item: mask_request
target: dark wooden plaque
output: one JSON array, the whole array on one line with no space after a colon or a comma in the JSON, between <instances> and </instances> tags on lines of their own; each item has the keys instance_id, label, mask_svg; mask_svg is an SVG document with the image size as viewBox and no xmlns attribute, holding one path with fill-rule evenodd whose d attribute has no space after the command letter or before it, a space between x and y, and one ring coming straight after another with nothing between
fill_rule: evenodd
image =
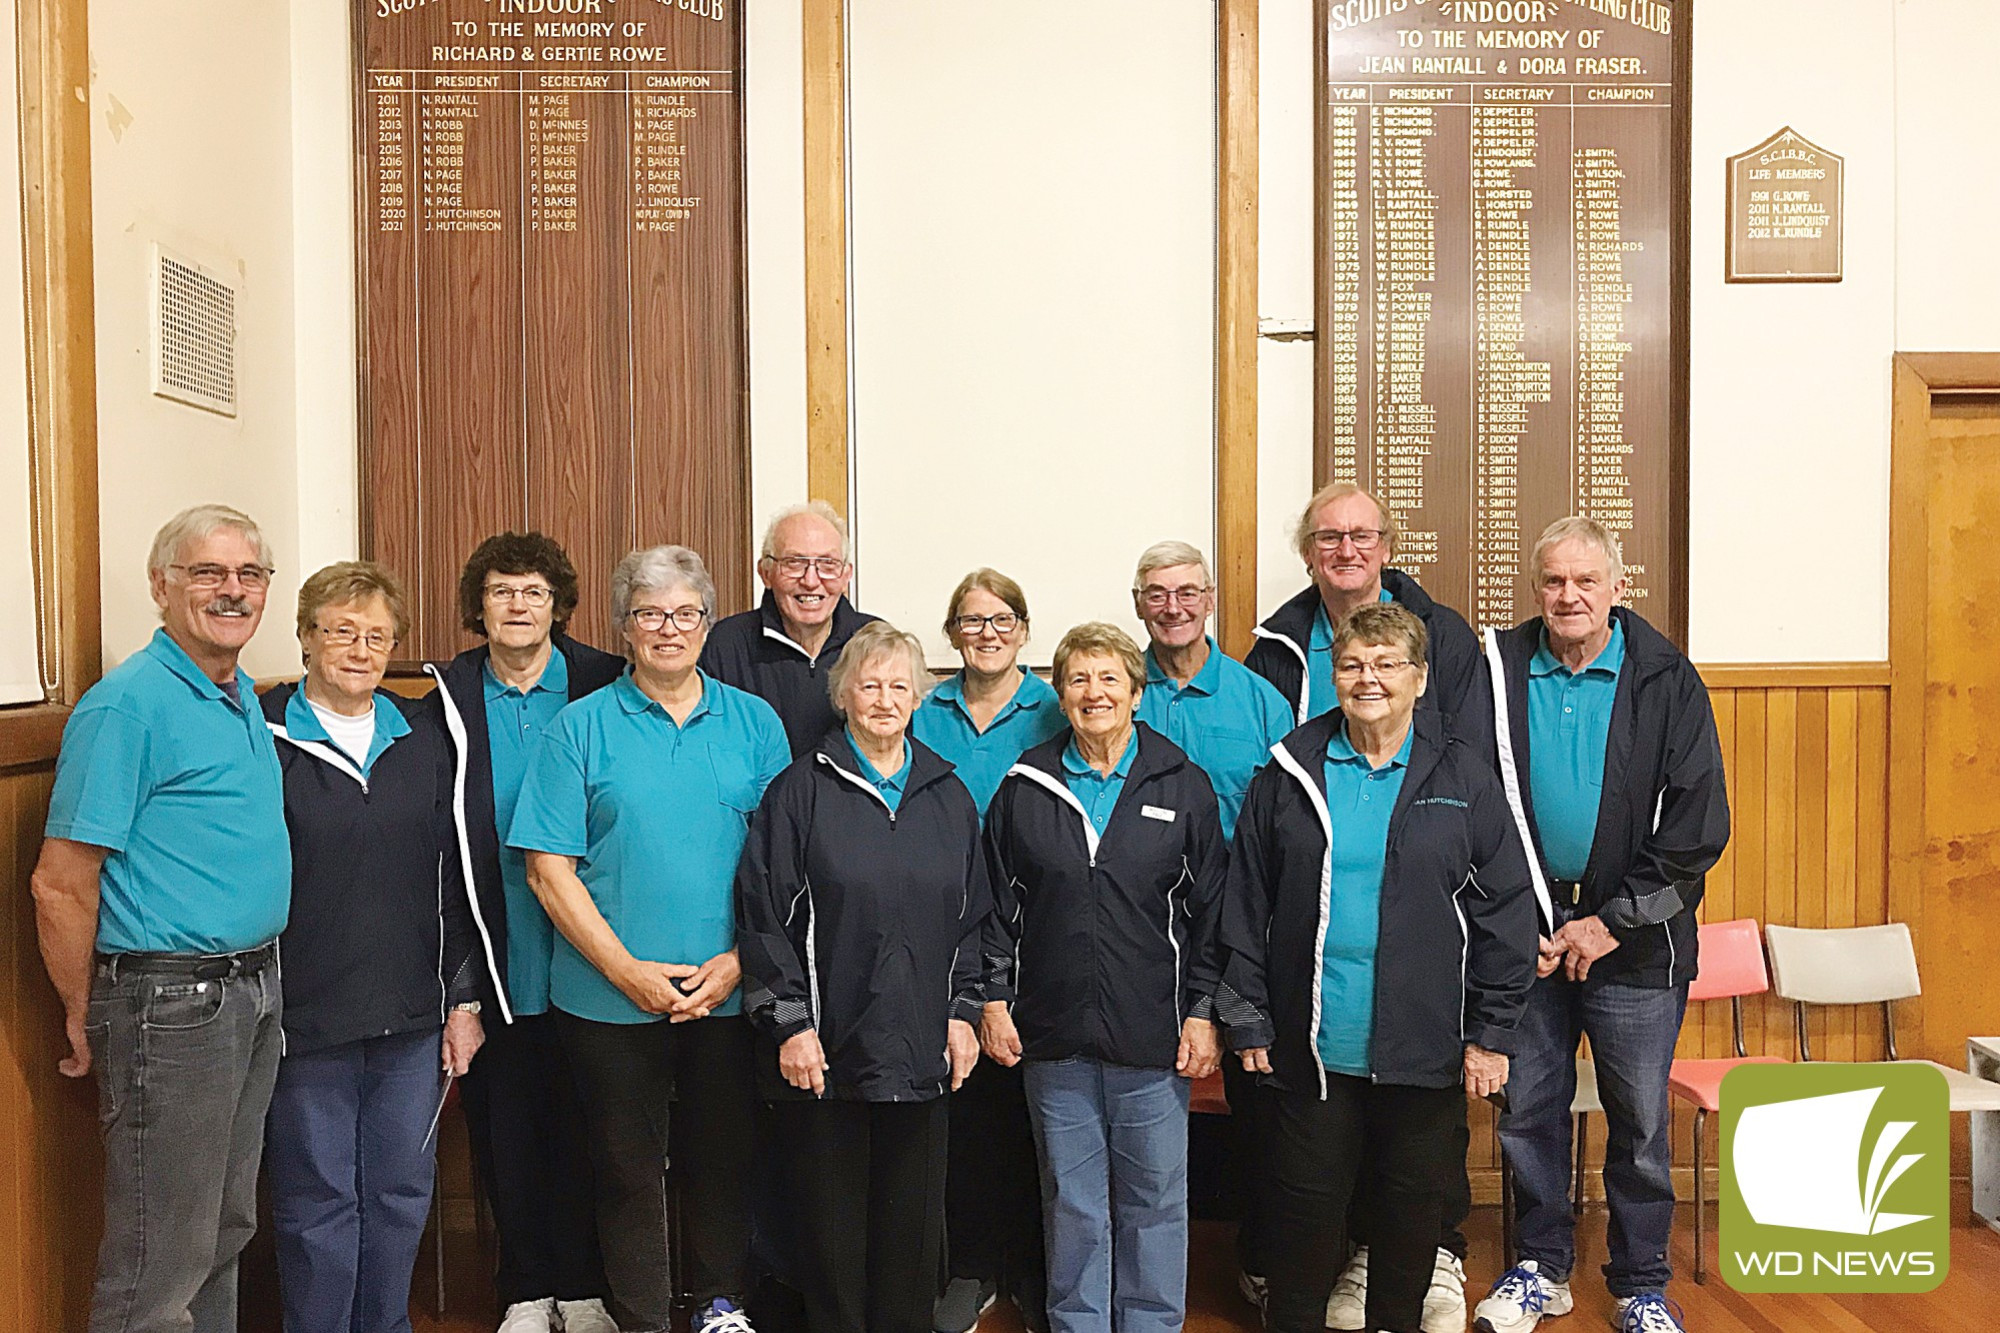
<instances>
[{"instance_id":1,"label":"dark wooden plaque","mask_svg":"<svg viewBox=\"0 0 2000 1333\"><path fill-rule=\"evenodd\" d=\"M1318 247L1316 470L1320 480L1356 480L1392 505L1403 531L1394 561L1479 626L1512 624L1532 613L1521 566L1529 546L1550 520L1576 512L1599 519L1621 535L1636 607L1665 632L1684 640L1686 457L1685 231L1687 160L1685 0L1319 0L1321 103L1317 117Z\"/></svg>"},{"instance_id":2,"label":"dark wooden plaque","mask_svg":"<svg viewBox=\"0 0 2000 1333\"><path fill-rule=\"evenodd\" d=\"M1844 158L1808 142L1787 126L1756 147L1728 159L1726 279L1732 282L1841 282L1844 191Z\"/></svg>"},{"instance_id":3,"label":"dark wooden plaque","mask_svg":"<svg viewBox=\"0 0 2000 1333\"><path fill-rule=\"evenodd\" d=\"M747 604L748 552L741 7L733 0L357 0L362 466L363 550L407 576L417 624L400 657L445 657L468 642L455 614L455 579L469 550L493 531L533 527L563 542L585 591L573 630L615 648L606 601L610 568L631 547L673 541L699 550L715 577L724 611Z\"/></svg>"}]
</instances>

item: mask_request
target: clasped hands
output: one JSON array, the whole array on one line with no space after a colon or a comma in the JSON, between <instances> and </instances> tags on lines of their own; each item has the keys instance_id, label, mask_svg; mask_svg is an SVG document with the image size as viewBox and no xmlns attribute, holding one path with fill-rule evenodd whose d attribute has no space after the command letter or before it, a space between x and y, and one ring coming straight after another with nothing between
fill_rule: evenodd
<instances>
[{"instance_id":1,"label":"clasped hands","mask_svg":"<svg viewBox=\"0 0 2000 1333\"><path fill-rule=\"evenodd\" d=\"M634 959L616 980L618 987L637 1007L649 1014L665 1014L673 1024L705 1018L737 989L742 973L738 954L733 948L698 965L662 963Z\"/></svg>"},{"instance_id":2,"label":"clasped hands","mask_svg":"<svg viewBox=\"0 0 2000 1333\"><path fill-rule=\"evenodd\" d=\"M1593 962L1619 947L1619 940L1598 916L1577 917L1557 929L1552 937L1539 939L1536 973L1538 978L1550 977L1560 966L1571 981L1585 981Z\"/></svg>"}]
</instances>

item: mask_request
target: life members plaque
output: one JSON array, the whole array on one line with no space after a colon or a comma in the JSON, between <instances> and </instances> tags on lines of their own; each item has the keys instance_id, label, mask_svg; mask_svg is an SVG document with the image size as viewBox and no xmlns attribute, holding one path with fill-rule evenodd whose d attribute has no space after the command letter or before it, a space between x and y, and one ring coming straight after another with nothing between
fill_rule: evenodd
<instances>
[{"instance_id":1,"label":"life members plaque","mask_svg":"<svg viewBox=\"0 0 2000 1333\"><path fill-rule=\"evenodd\" d=\"M1478 626L1510 625L1534 613L1521 570L1528 546L1550 520L1575 512L1600 520L1621 537L1635 608L1676 637L1684 628L1685 439L1684 246L1686 127L1679 91L1686 61L1680 6L1643 0L1320 0L1322 100L1318 115L1317 473L1322 480L1355 480L1394 508L1401 530L1395 562Z\"/></svg>"},{"instance_id":2,"label":"life members plaque","mask_svg":"<svg viewBox=\"0 0 2000 1333\"><path fill-rule=\"evenodd\" d=\"M1726 278L1732 282L1841 282L1844 206L1844 158L1814 144L1786 127L1759 145L1728 160Z\"/></svg>"},{"instance_id":3,"label":"life members plaque","mask_svg":"<svg viewBox=\"0 0 2000 1333\"><path fill-rule=\"evenodd\" d=\"M460 565L479 540L501 530L538 529L562 542L581 575L585 592L572 630L609 647L619 642L602 601L610 567L633 546L679 542L705 555L726 610L747 602L748 547L740 0L357 0L360 282L363 342L363 549L407 576L417 625L399 656L444 657L466 644L453 594Z\"/></svg>"}]
</instances>

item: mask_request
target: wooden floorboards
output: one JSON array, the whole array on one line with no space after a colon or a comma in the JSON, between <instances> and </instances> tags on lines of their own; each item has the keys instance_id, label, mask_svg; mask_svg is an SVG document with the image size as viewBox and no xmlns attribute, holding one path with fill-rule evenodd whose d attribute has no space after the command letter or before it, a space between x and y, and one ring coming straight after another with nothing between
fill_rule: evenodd
<instances>
[{"instance_id":1,"label":"wooden floorboards","mask_svg":"<svg viewBox=\"0 0 2000 1333\"><path fill-rule=\"evenodd\" d=\"M1702 1287L1683 1277L1669 1293L1683 1309L1690 1333L1986 1333L2000 1326L2000 1236L1982 1227L1962 1225L1953 1229L1950 1274L1938 1289L1928 1294L1843 1296L1746 1295L1732 1291L1715 1275ZM1236 1295L1230 1224L1197 1223L1191 1259L1189 1333L1257 1333L1255 1312ZM449 1248L448 1317L440 1321L431 1312L431 1270L428 1250L419 1271L420 1300L413 1308L414 1333L491 1333L495 1325L483 1279L491 1264L468 1235ZM1606 1328L1610 1301L1596 1275L1604 1254L1604 1212L1593 1207L1580 1224L1575 1313L1543 1324L1548 1333L1583 1333ZM1469 1286L1482 1288L1498 1271L1500 1221L1496 1208L1476 1208L1470 1226ZM1021 1326L1014 1309L1002 1301L980 1322L980 1333L1019 1333ZM1683 1204L1674 1247L1675 1269L1684 1274L1690 1269L1691 1207ZM246 1316L244 1333L277 1333L275 1322L259 1323Z\"/></svg>"}]
</instances>

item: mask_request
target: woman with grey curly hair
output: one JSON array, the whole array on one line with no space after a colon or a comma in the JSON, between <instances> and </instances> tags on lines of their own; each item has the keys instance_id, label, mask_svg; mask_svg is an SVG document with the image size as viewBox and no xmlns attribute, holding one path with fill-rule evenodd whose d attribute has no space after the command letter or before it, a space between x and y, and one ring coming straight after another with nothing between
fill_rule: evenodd
<instances>
[{"instance_id":1,"label":"woman with grey curly hair","mask_svg":"<svg viewBox=\"0 0 2000 1333\"><path fill-rule=\"evenodd\" d=\"M621 1328L665 1329L672 1315L662 1177L670 1145L682 1172L688 1284L698 1304L693 1333L750 1333L740 1306L748 1289L749 1219L747 1184L752 1154L752 1045L741 1002L731 883L753 809L791 757L783 726L768 703L707 676L697 666L714 614L714 586L699 555L683 546L659 546L627 554L612 574L612 615L623 636L632 669L615 683L566 707L547 731L522 791L507 841L526 853L529 883L557 929L549 995L577 1076L597 1178L599 1230L612 1312Z\"/></svg>"}]
</instances>

